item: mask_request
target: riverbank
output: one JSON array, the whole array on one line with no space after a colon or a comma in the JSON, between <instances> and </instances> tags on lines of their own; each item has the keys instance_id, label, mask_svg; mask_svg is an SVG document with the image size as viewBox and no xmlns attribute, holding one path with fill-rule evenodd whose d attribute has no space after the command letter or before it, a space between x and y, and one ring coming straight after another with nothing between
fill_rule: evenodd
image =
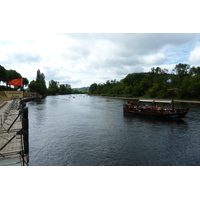
<instances>
[{"instance_id":1,"label":"riverbank","mask_svg":"<svg viewBox=\"0 0 200 200\"><path fill-rule=\"evenodd\" d=\"M97 96L99 97L104 97L118 99L132 100L136 100L134 101L141 99L150 99L150 98L140 98L126 97L119 97L107 96ZM176 100L175 98L174 102L178 102L182 103L180 102L185 103L200 103L200 101L196 100ZM163 101L167 99L162 99L152 98L151 99L162 100ZM89 95L92 96L96 96L98 95Z\"/></svg>"},{"instance_id":2,"label":"riverbank","mask_svg":"<svg viewBox=\"0 0 200 200\"><path fill-rule=\"evenodd\" d=\"M33 93L24 92L24 96L23 101L26 102L34 100L39 98L43 98L37 94ZM5 105L7 101L12 100L12 99L7 97L4 91L0 91L0 109Z\"/></svg>"},{"instance_id":3,"label":"riverbank","mask_svg":"<svg viewBox=\"0 0 200 200\"><path fill-rule=\"evenodd\" d=\"M5 94L3 91L0 91L0 105L1 105L8 101L9 100L10 100Z\"/></svg>"}]
</instances>

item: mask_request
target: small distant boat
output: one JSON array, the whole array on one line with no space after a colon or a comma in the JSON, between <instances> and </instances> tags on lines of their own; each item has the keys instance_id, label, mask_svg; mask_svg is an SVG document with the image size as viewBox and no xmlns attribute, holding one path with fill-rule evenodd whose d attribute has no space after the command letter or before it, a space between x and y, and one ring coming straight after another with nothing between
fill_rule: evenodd
<instances>
[{"instance_id":1,"label":"small distant boat","mask_svg":"<svg viewBox=\"0 0 200 200\"><path fill-rule=\"evenodd\" d=\"M175 108L174 105L174 101L172 97L172 100L154 100L140 99L135 105L134 103L129 101L125 104L124 103L123 108L124 114L143 115L148 116L152 116L162 118L182 118L188 113L189 109L190 108ZM169 104L169 106L163 106L163 104ZM144 103L149 103L152 105L147 105ZM176 88L172 89L168 89L174 91Z\"/></svg>"}]
</instances>

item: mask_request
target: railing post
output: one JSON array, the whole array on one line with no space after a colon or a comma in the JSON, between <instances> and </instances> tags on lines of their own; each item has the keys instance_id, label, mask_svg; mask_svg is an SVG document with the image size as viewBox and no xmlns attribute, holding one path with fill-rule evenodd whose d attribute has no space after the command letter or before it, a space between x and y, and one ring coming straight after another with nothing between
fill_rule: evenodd
<instances>
[{"instance_id":1,"label":"railing post","mask_svg":"<svg viewBox=\"0 0 200 200\"><path fill-rule=\"evenodd\" d=\"M3 124L2 119L2 115L0 115L0 130L2 127L2 122Z\"/></svg>"}]
</instances>

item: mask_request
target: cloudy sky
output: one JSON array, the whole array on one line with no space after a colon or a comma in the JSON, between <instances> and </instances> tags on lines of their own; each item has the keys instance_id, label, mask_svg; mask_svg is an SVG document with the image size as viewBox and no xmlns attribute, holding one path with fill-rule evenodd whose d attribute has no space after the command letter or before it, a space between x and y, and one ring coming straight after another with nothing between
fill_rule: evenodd
<instances>
[{"instance_id":1,"label":"cloudy sky","mask_svg":"<svg viewBox=\"0 0 200 200\"><path fill-rule=\"evenodd\" d=\"M161 33L154 34L152 33L137 34L131 33L102 33L98 34L96 33L86 34L82 33L60 34L21 34L17 35L9 34L4 35L0 33L0 64L7 69L13 69L20 73L23 77L27 77L29 81L34 80L38 69L45 74L46 81L54 80L62 84L70 84L72 88L77 87L84 87L89 86L93 83L104 83L108 80L120 80L130 73L139 72L146 72L150 71L152 67L159 67L168 69L170 73L175 65L181 63L185 63L196 66L200 66L200 34L184 33L165 34Z\"/></svg>"},{"instance_id":2,"label":"cloudy sky","mask_svg":"<svg viewBox=\"0 0 200 200\"><path fill-rule=\"evenodd\" d=\"M196 29L199 17L198 5L194 4L193 0L182 2L180 7L180 3L173 0L163 1L155 0L149 1L145 0L139 1L125 0L121 1L107 0L96 1L90 0L75 0L71 1L61 0L43 1L36 0L32 1L21 0L17 1L12 0L8 0L1 3L0 22L1 26L0 37L0 64L6 68L15 70L30 81L35 80L37 69L44 73L47 83L51 80L57 81L61 84L70 84L72 88L89 86L93 83L104 83L108 80L120 80L130 73L139 72L146 72L150 71L152 67L159 67L168 69L170 73L175 65L181 63L185 63L196 66L200 66L200 35Z\"/></svg>"}]
</instances>

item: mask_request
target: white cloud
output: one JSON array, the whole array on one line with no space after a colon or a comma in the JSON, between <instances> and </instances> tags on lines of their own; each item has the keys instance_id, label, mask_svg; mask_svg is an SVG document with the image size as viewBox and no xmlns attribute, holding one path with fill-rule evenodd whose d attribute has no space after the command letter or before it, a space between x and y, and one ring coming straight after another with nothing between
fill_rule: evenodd
<instances>
[{"instance_id":1,"label":"white cloud","mask_svg":"<svg viewBox=\"0 0 200 200\"><path fill-rule=\"evenodd\" d=\"M89 86L93 83L103 83L112 79L120 80L130 73L148 71L153 67L169 68L169 70L180 62L190 61L194 63L199 61L199 46L191 52L191 49L197 44L200 34L50 34L46 33L40 34L18 34L16 35L12 34L4 35L0 33L0 64L7 69L14 69L20 73L23 77L27 77L30 81L36 78L36 73L38 69L45 74L46 81L54 80L62 83L71 84L72 87L80 87Z\"/></svg>"},{"instance_id":2,"label":"white cloud","mask_svg":"<svg viewBox=\"0 0 200 200\"><path fill-rule=\"evenodd\" d=\"M157 53L153 55L150 55L144 56L143 60L144 65L156 65L154 64L160 65L164 63L166 59L165 55L162 53Z\"/></svg>"},{"instance_id":3,"label":"white cloud","mask_svg":"<svg viewBox=\"0 0 200 200\"><path fill-rule=\"evenodd\" d=\"M196 46L198 47L194 47L196 48L192 51L190 53L189 59L190 65L198 65L199 67L200 63L200 46Z\"/></svg>"}]
</instances>

